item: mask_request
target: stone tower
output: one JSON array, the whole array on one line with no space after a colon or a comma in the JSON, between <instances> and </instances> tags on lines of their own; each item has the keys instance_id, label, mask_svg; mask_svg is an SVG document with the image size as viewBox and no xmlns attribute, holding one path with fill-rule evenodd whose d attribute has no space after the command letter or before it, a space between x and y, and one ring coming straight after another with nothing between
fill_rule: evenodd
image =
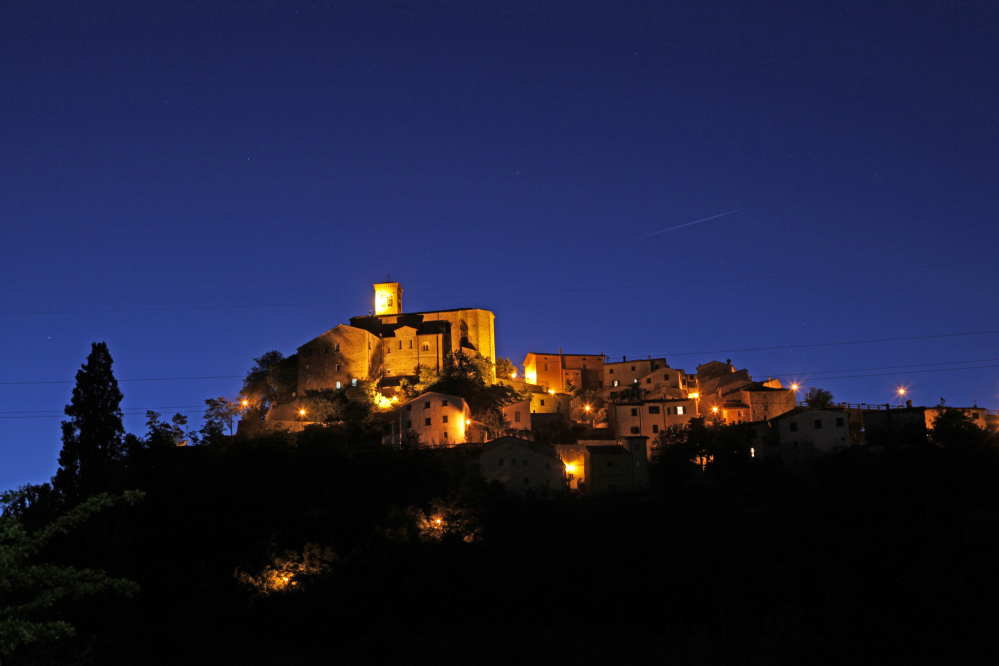
<instances>
[{"instance_id":1,"label":"stone tower","mask_svg":"<svg viewBox=\"0 0 999 666\"><path fill-rule=\"evenodd\" d=\"M375 307L374 311L375 315L394 315L402 313L401 302L401 295L403 290L398 282L387 282L373 284L375 291Z\"/></svg>"}]
</instances>

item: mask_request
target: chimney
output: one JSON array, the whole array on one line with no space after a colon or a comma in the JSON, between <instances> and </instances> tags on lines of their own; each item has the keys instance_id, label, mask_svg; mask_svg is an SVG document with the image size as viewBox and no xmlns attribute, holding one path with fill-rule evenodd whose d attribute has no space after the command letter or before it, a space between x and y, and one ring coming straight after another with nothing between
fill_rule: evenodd
<instances>
[{"instance_id":1,"label":"chimney","mask_svg":"<svg viewBox=\"0 0 999 666\"><path fill-rule=\"evenodd\" d=\"M906 406L907 408L911 408L912 407L912 403L911 399L907 400L906 401Z\"/></svg>"},{"instance_id":2,"label":"chimney","mask_svg":"<svg viewBox=\"0 0 999 666\"><path fill-rule=\"evenodd\" d=\"M628 361L627 360L626 356L625 356L622 357L623 361L624 362Z\"/></svg>"},{"instance_id":3,"label":"chimney","mask_svg":"<svg viewBox=\"0 0 999 666\"><path fill-rule=\"evenodd\" d=\"M563 351L562 353L562 348L559 348L559 354L562 355Z\"/></svg>"}]
</instances>

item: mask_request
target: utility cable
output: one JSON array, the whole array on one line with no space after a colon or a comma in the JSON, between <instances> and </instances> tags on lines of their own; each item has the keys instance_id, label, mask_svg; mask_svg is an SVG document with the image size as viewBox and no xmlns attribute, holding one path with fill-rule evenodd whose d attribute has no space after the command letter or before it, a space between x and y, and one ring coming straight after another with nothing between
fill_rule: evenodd
<instances>
[{"instance_id":1,"label":"utility cable","mask_svg":"<svg viewBox=\"0 0 999 666\"><path fill-rule=\"evenodd\" d=\"M835 271L694 281L638 285L629 285L536 291L502 292L440 296L410 297L416 301L425 301L566 294L621 290L654 289L670 287L733 283L863 274L891 271L923 269L996 263L999 258L968 262L956 262L862 269L846 271ZM237 305L167 307L157 308L131 308L113 309L0 312L0 316L20 316L86 314L109 314L128 313L247 309L289 307L315 307L363 303L370 304L370 299L355 299L351 300L302 303L280 303Z\"/></svg>"}]
</instances>

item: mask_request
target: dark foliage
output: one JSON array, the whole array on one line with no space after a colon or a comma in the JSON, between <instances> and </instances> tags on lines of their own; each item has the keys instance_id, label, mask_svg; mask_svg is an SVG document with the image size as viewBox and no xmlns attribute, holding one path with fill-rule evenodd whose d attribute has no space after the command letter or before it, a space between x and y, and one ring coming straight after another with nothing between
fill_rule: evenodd
<instances>
[{"instance_id":1,"label":"dark foliage","mask_svg":"<svg viewBox=\"0 0 999 666\"><path fill-rule=\"evenodd\" d=\"M119 405L123 397L112 371L112 359L105 343L92 343L92 350L86 362L78 372L71 402L65 409L65 413L70 419L62 423L62 449L59 456L59 468L53 480L54 490L70 505L83 498L111 488L118 463L124 455L122 414Z\"/></svg>"}]
</instances>

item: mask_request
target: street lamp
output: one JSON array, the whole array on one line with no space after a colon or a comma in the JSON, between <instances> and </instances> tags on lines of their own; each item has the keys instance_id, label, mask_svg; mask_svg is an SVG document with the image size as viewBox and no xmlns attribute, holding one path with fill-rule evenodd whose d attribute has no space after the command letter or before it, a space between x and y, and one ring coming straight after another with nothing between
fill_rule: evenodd
<instances>
[{"instance_id":1,"label":"street lamp","mask_svg":"<svg viewBox=\"0 0 999 666\"><path fill-rule=\"evenodd\" d=\"M898 392L900 399L900 406L904 406L904 399L906 392L904 387L899 387Z\"/></svg>"}]
</instances>

